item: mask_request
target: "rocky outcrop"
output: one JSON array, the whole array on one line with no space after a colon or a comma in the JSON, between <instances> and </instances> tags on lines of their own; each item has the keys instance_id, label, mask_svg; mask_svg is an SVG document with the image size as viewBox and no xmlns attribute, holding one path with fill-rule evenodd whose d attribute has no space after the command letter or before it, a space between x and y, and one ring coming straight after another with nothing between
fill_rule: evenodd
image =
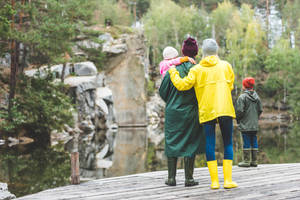
<instances>
[{"instance_id":1,"label":"rocky outcrop","mask_svg":"<svg viewBox=\"0 0 300 200\"><path fill-rule=\"evenodd\" d=\"M126 42L126 38L129 36L125 34L120 36L120 38L115 40L109 33L106 33L99 36L100 41L101 39L104 43L102 45L102 50L104 53L113 54L120 54L125 53L129 50L128 49Z\"/></svg>"},{"instance_id":2,"label":"rocky outcrop","mask_svg":"<svg viewBox=\"0 0 300 200\"><path fill-rule=\"evenodd\" d=\"M5 183L0 183L0 200L8 200L15 199L16 197L15 195L11 194L8 190L7 184Z\"/></svg>"},{"instance_id":3,"label":"rocky outcrop","mask_svg":"<svg viewBox=\"0 0 300 200\"><path fill-rule=\"evenodd\" d=\"M63 131L59 133L56 131L51 132L51 140L52 146L61 141L65 144L65 149L71 152L79 151L80 167L81 176L85 178L98 178L102 177L103 171L111 166L112 163L111 158L113 151L113 144L114 140L113 133L117 128L114 112L113 93L106 85L106 76L102 73L98 73L95 65L91 62L80 62L82 63L68 64L66 65L65 78L64 83L69 86L69 93L75 105L76 103L76 112L74 112L75 127L69 127L66 125ZM55 74L57 78L61 78L63 66L61 65L58 65L50 67L51 72ZM36 70L30 70L25 72L29 76L35 76L38 71ZM46 67L39 69L39 73L44 76ZM71 74L77 76L70 76Z\"/></svg>"},{"instance_id":4,"label":"rocky outcrop","mask_svg":"<svg viewBox=\"0 0 300 200\"><path fill-rule=\"evenodd\" d=\"M0 57L0 66L5 67L10 67L11 57L9 53L7 53L2 57Z\"/></svg>"},{"instance_id":5,"label":"rocky outcrop","mask_svg":"<svg viewBox=\"0 0 300 200\"><path fill-rule=\"evenodd\" d=\"M146 49L143 34L136 33L131 35L122 35L116 42L112 42L110 37L106 34L105 38L108 39L103 43L105 44L104 48L107 52L111 52L112 56L108 58L106 65L107 71L106 69L107 83L108 87L112 90L114 106L115 110L116 120L120 126L146 126L147 122L145 112L146 114L146 107L145 72L145 68L147 68L148 60L146 53ZM123 49L123 53L116 54L115 48Z\"/></svg>"},{"instance_id":6,"label":"rocky outcrop","mask_svg":"<svg viewBox=\"0 0 300 200\"><path fill-rule=\"evenodd\" d=\"M164 117L165 103L156 92L153 97L152 95L146 105L147 109L147 114L148 124L147 128L148 132L148 137L152 143L153 143L157 146L158 145L162 142L164 138L164 134L162 126L164 122Z\"/></svg>"},{"instance_id":7,"label":"rocky outcrop","mask_svg":"<svg viewBox=\"0 0 300 200\"><path fill-rule=\"evenodd\" d=\"M93 76L97 75L97 69L93 62L85 61L87 62L71 63L67 63L65 68L64 77L70 76L71 74L75 76ZM43 66L38 69L34 69L28 70L25 71L25 75L33 77L38 75L42 77L43 77L46 75L48 68L47 66ZM50 67L49 70L58 78L62 76L63 66L63 64L58 64L60 65L55 65Z\"/></svg>"},{"instance_id":8,"label":"rocky outcrop","mask_svg":"<svg viewBox=\"0 0 300 200\"><path fill-rule=\"evenodd\" d=\"M117 127L113 110L112 91L106 87L104 74L99 74L95 76L89 76L67 77L65 80L65 84L69 85L72 97L76 103L77 109L77 127L81 130L78 137L78 147L80 162L81 176L87 178L98 178L102 177L103 172L105 169L110 167L112 162L110 156L113 151L113 137L110 137L109 132L113 132ZM69 149L73 147L73 145L69 145Z\"/></svg>"}]
</instances>

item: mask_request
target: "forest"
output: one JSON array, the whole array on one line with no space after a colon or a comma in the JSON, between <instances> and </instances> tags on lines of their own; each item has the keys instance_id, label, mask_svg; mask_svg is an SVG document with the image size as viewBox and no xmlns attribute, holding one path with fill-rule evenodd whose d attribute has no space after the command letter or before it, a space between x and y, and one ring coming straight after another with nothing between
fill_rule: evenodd
<instances>
[{"instance_id":1,"label":"forest","mask_svg":"<svg viewBox=\"0 0 300 200\"><path fill-rule=\"evenodd\" d=\"M163 58L162 53L165 46L172 46L181 52L182 43L189 35L198 41L199 51L196 62L202 58L201 46L204 39L213 37L219 45L219 57L232 65L235 75L235 88L232 93L234 101L242 91L242 80L250 75L256 79L255 89L262 99L265 116L269 117L261 127L259 143L261 145L259 159L260 164L299 162L299 150L300 84L299 80L300 64L300 0L35 0L0 0L0 181L7 183L9 188L17 197L68 184L71 176L70 155L71 141L79 137L80 171L90 172L85 177L100 178L94 172L101 172L101 178L106 177L105 170L112 168L111 176L122 175L166 169L164 150L163 114L164 106L157 94L161 77L159 73L159 63ZM116 115L101 113L95 103L100 103L108 113L121 103L112 101L112 89L101 80L101 96L97 99L98 86L87 88L78 95L71 86L66 83L68 78L85 78L70 70L77 62L91 61L95 66L95 77L113 71L112 64L119 62L127 62L125 68L130 67L135 72L125 73L127 81L116 80L128 84L127 93L118 95L129 97L122 103L134 104L134 109L129 114L148 123L147 128L130 131L120 128L119 135L106 128L106 122L110 120L114 122ZM118 41L117 45L134 48L118 54L107 53L104 48L106 41L101 39L108 34L112 37L108 40ZM237 163L242 157L242 144L239 131L235 131L234 144L234 162ZM33 138L31 143L11 146L8 139L22 137ZM155 129L148 129L152 122L145 107L154 109L159 126L154 125ZM196 167L206 167L204 155L200 155L196 160ZM222 145L220 137L217 149L217 160L222 161ZM94 111L87 114L78 108L80 103L85 106ZM62 66L61 73L53 73L51 66ZM51 134L66 140L52 142ZM29 76L25 73L37 69L37 76ZM110 75L105 78L120 78L123 73ZM143 94L137 98L128 96L139 92ZM139 83L134 75L141 75ZM143 68L142 61L149 64ZM117 158L112 166L113 156ZM128 41L121 35L127 35ZM98 111L99 116L92 115ZM140 58L144 52L146 57ZM139 106L136 102L143 102ZM85 116L80 119L79 115ZM127 42L134 44L123 44Z\"/></svg>"},{"instance_id":2,"label":"forest","mask_svg":"<svg viewBox=\"0 0 300 200\"><path fill-rule=\"evenodd\" d=\"M219 56L232 64L236 76L235 97L241 92L241 80L247 76L253 76L257 80L256 89L267 101L277 102L287 107L293 119L298 119L300 114L300 105L298 100L300 96L300 84L298 80L300 69L300 0L234 0L230 1L214 0L120 0L54 0L32 1L22 0L18 1L10 0L3 0L0 4L0 56L9 60L10 68L0 67L0 86L1 98L7 97L8 104L1 105L0 114L0 131L11 132L22 129L30 129L36 132L49 132L53 130L60 130L64 124L72 125L71 114L73 107L70 97L66 94L67 89L62 78L60 84L53 84L54 76L49 73L46 78L40 78L34 79L24 76L24 69L36 68L79 61L85 59L92 60L100 71L104 69L106 56L101 50L101 46L97 49L80 49L86 52L88 59L74 53L73 45L83 37L88 37L96 43L102 44L96 36L106 31L106 26L111 26L110 31L116 35L123 31L131 32L138 28L143 29L146 38L150 63L152 70L149 82L148 88L154 87L152 82L158 73L158 64L162 59L162 49L167 46L172 46L179 50L183 40L189 36L196 38L200 46L203 39L208 38L215 38L220 47ZM274 33L273 23L277 24L278 31ZM94 26L103 27L99 30L90 29ZM197 59L201 58L200 50Z\"/></svg>"}]
</instances>

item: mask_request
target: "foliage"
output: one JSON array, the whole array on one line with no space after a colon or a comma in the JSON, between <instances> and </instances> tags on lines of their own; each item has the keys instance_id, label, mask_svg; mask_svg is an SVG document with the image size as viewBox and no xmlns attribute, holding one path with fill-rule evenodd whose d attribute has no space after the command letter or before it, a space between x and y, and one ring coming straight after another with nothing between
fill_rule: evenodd
<instances>
[{"instance_id":1,"label":"foliage","mask_svg":"<svg viewBox=\"0 0 300 200\"><path fill-rule=\"evenodd\" d=\"M73 55L72 48L78 36L82 33L83 27L91 25L91 20L95 7L95 0L47 0L43 1L18 1L13 7L10 1L1 1L0 16L1 25L0 26L0 50L1 54L10 53L10 42L14 40L16 44L15 53L11 55L13 60L15 59L21 69L24 69L26 62L37 66L61 63L73 62L64 55L70 55L72 60L76 60L76 55ZM0 111L1 118L6 119L1 121L1 129L8 131L24 128L34 133L48 133L53 129L61 129L64 123L71 124L72 118L70 111L71 105L68 98L62 91L62 86L52 84L53 79L49 77L45 79L38 78L35 80L24 77L21 81L12 80L11 82L16 82L18 90L12 106L8 111ZM99 64L102 60L100 49L95 56L93 52L88 55ZM14 90L13 84L11 84L10 91ZM9 101L11 106L13 94Z\"/></svg>"},{"instance_id":2,"label":"foliage","mask_svg":"<svg viewBox=\"0 0 300 200\"><path fill-rule=\"evenodd\" d=\"M53 79L52 75L48 74L46 78L35 77L37 78L22 77L18 85L18 94L14 100L14 105L12 111L13 117L10 121L7 116L2 114L5 120L2 123L0 129L12 132L24 128L31 133L45 135L46 138L50 133L51 130L62 130L64 124L73 125L73 120L72 113L73 107L70 99L65 93L66 89L64 85L52 83Z\"/></svg>"},{"instance_id":3,"label":"foliage","mask_svg":"<svg viewBox=\"0 0 300 200\"><path fill-rule=\"evenodd\" d=\"M271 98L275 98L276 100L281 99L282 99L283 89L283 81L277 78L279 77L276 75L271 74L267 79L263 86L263 91L265 91L266 96Z\"/></svg>"},{"instance_id":4,"label":"foliage","mask_svg":"<svg viewBox=\"0 0 300 200\"><path fill-rule=\"evenodd\" d=\"M223 3L219 4L218 3L218 8L213 11L211 15L213 27L214 29L214 33L213 37L217 39L216 40L220 46L225 46L226 34L226 30L228 30L231 20L233 20L235 19L233 15L237 9L237 8L232 5L229 1L224 1Z\"/></svg>"},{"instance_id":5,"label":"foliage","mask_svg":"<svg viewBox=\"0 0 300 200\"><path fill-rule=\"evenodd\" d=\"M249 76L256 75L256 72L262 69L257 69L255 66L259 63L260 59L264 57L266 49L264 45L265 38L265 34L261 26L258 22L254 17L254 10L250 8L248 4L243 4L240 10L235 10L232 15L232 19L226 31L226 47L227 51L226 58L233 66L236 74L237 80L236 80L239 85L244 77Z\"/></svg>"},{"instance_id":6,"label":"foliage","mask_svg":"<svg viewBox=\"0 0 300 200\"><path fill-rule=\"evenodd\" d=\"M136 0L137 4L136 6L137 8L137 16L141 19L143 15L147 12L150 6L150 0Z\"/></svg>"},{"instance_id":7,"label":"foliage","mask_svg":"<svg viewBox=\"0 0 300 200\"><path fill-rule=\"evenodd\" d=\"M207 21L205 12L203 11L200 12L194 7L183 8L177 5L173 2L169 0L161 1L157 0L153 0L150 6L148 13L144 16L143 20L145 29L145 34L148 39L148 46L152 48L153 58L154 63L157 64L162 60L162 56L161 51L167 46L172 46L179 50L184 39L189 35L196 37L199 40L207 37L208 35Z\"/></svg>"},{"instance_id":8,"label":"foliage","mask_svg":"<svg viewBox=\"0 0 300 200\"><path fill-rule=\"evenodd\" d=\"M148 79L147 86L147 94L148 96L152 96L154 94L155 90L155 83L153 81L149 80Z\"/></svg>"},{"instance_id":9,"label":"foliage","mask_svg":"<svg viewBox=\"0 0 300 200\"><path fill-rule=\"evenodd\" d=\"M90 46L91 47L85 46L80 46L79 44L79 48L87 55L86 58L77 59L76 61L83 61L87 59L88 60L94 63L97 68L99 71L103 70L104 66L103 64L105 60L106 56L106 55L102 50L102 43L104 42L97 38L99 34L96 36L87 36L89 37L91 42L95 44ZM93 34L93 31L92 33L89 34Z\"/></svg>"},{"instance_id":10,"label":"foliage","mask_svg":"<svg viewBox=\"0 0 300 200\"><path fill-rule=\"evenodd\" d=\"M294 1L288 1L285 5L282 12L284 14L282 14L284 19L286 31L285 33L290 37L291 37L292 33L295 38L295 42L299 49L300 47L300 11L299 13L300 7L300 0L296 0Z\"/></svg>"},{"instance_id":11,"label":"foliage","mask_svg":"<svg viewBox=\"0 0 300 200\"><path fill-rule=\"evenodd\" d=\"M127 26L131 25L132 21L132 17L130 13L127 8L124 8L120 5L114 1L108 0L96 0L97 4L96 18L95 21L101 24L104 24L106 19L110 19L111 20L113 25L127 25Z\"/></svg>"},{"instance_id":12,"label":"foliage","mask_svg":"<svg viewBox=\"0 0 300 200\"><path fill-rule=\"evenodd\" d=\"M288 40L281 39L275 46L271 51L267 58L265 62L266 66L270 73L277 77L276 79L282 81L284 89L283 93L285 94L287 93L289 97L288 100L289 103L292 108L292 112L297 116L300 116L300 106L298 102L300 91L300 85L298 82L298 78L300 70L299 68L300 64L300 50L297 48L291 48ZM283 95L283 99L287 98Z\"/></svg>"},{"instance_id":13,"label":"foliage","mask_svg":"<svg viewBox=\"0 0 300 200\"><path fill-rule=\"evenodd\" d=\"M14 10L13 10L11 5L9 4L7 4L7 0L0 2L0 57L2 57L5 51L8 51L7 44L5 41L9 36L10 32L10 28L11 24L10 16L14 14Z\"/></svg>"}]
</instances>

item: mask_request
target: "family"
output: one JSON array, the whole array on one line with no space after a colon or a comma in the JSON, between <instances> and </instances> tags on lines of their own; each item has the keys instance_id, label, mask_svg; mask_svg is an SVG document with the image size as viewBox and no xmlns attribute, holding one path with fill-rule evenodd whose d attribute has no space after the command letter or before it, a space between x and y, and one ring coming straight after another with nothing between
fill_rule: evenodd
<instances>
[{"instance_id":1,"label":"family","mask_svg":"<svg viewBox=\"0 0 300 200\"><path fill-rule=\"evenodd\" d=\"M258 119L262 111L260 99L254 89L255 80L250 77L243 79L243 85L244 93L238 98L235 109L232 100L231 92L234 87L234 73L232 67L227 61L221 60L218 56L218 43L213 39L204 39L202 46L202 58L199 64L195 65L195 58L198 53L198 45L195 39L189 37L183 43L181 51L184 57L180 57L176 49L172 47L166 47L163 52L164 59L160 64L160 72L162 76L162 81L159 91L161 98L166 102L165 115L165 153L167 157L168 169L168 177L165 183L170 186L176 186L176 170L178 157L184 157L185 186L192 186L200 184L193 179L195 156L205 151L206 155L207 163L211 179L211 189L220 189L218 174L217 161L215 157L216 131L216 124L219 124L222 135L224 150L223 168L224 178L224 188L228 189L238 187L237 183L232 180L233 142L233 119L236 118L239 128L243 135L244 147L243 151L244 155L244 161L238 164L241 167L257 166L257 154L258 148L256 135L258 130Z\"/></svg>"}]
</instances>

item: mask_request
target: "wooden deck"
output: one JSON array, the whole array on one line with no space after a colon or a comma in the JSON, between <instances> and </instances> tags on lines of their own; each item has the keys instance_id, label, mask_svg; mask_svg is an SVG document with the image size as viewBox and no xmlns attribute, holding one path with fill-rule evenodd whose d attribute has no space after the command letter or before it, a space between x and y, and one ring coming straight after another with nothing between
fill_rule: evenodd
<instances>
[{"instance_id":1,"label":"wooden deck","mask_svg":"<svg viewBox=\"0 0 300 200\"><path fill-rule=\"evenodd\" d=\"M222 187L223 181L222 167L219 167L219 176L221 187L218 191L209 189L210 179L207 168L199 168L195 169L194 177L201 184L193 187L184 187L184 173L182 169L178 170L177 175L177 186L171 187L164 185L164 180L167 175L167 171L162 171L145 173L119 177L109 178L91 181L78 185L71 185L48 190L24 197L18 198L24 200L88 200L104 200L111 199L115 200L124 199L138 200L143 199L221 199L270 199L274 200L285 199L300 199L300 163L292 164L280 164L260 165L256 168L241 168L234 166L233 171L233 180L237 182L240 187L228 190Z\"/></svg>"}]
</instances>

